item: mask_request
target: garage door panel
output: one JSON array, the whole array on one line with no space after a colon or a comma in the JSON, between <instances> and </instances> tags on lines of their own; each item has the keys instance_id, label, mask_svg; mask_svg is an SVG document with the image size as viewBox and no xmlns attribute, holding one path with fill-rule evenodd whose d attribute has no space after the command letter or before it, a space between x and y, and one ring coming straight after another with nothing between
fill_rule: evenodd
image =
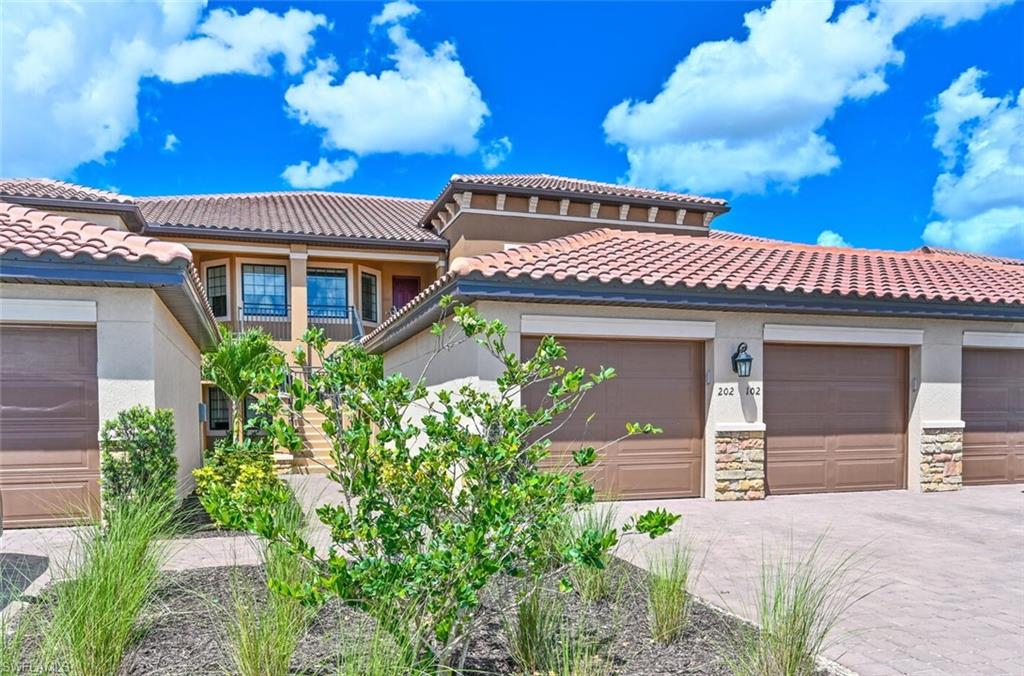
<instances>
[{"instance_id":1,"label":"garage door panel","mask_svg":"<svg viewBox=\"0 0 1024 676\"><path fill-rule=\"evenodd\" d=\"M963 446L963 482L970 485L1013 483L1024 482L1024 350L999 350L965 349L963 353L962 388L962 416L965 424Z\"/></svg>"},{"instance_id":2,"label":"garage door panel","mask_svg":"<svg viewBox=\"0 0 1024 676\"><path fill-rule=\"evenodd\" d=\"M902 458L877 458L873 459L865 458L848 459L840 457L834 463L835 478L832 490L840 491L894 489L903 487Z\"/></svg>"},{"instance_id":3,"label":"garage door panel","mask_svg":"<svg viewBox=\"0 0 1024 676\"><path fill-rule=\"evenodd\" d=\"M624 435L627 423L649 423L664 430L662 435L637 436L612 443L599 456L599 463L587 473L595 479L595 488L600 494L624 497L682 497L701 494L700 470L703 453L703 351L698 343L623 340L559 339L568 351L566 366L582 366L591 371L603 366L616 368L616 377L592 390L571 420L552 436L559 468L572 468L570 451L587 445L599 448ZM536 388L523 393L523 404L534 408L541 402ZM536 350L537 338L523 338L523 353ZM544 466L555 468L554 458Z\"/></svg>"},{"instance_id":4,"label":"garage door panel","mask_svg":"<svg viewBox=\"0 0 1024 676\"><path fill-rule=\"evenodd\" d=\"M906 350L900 348L796 345L767 345L765 351L766 471L768 490L774 494L899 488L905 484L907 394Z\"/></svg>"},{"instance_id":5,"label":"garage door panel","mask_svg":"<svg viewBox=\"0 0 1024 676\"><path fill-rule=\"evenodd\" d=\"M9 527L69 523L97 513L99 472L96 337L95 328L47 326L4 326L0 331L0 487L3 493L5 510L4 523Z\"/></svg>"}]
</instances>

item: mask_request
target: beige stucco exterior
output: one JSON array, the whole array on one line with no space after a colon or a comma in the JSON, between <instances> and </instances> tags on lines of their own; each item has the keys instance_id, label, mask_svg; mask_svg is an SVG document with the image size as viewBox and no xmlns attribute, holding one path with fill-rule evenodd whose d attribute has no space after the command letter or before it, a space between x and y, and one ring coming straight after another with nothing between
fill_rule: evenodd
<instances>
[{"instance_id":1,"label":"beige stucco exterior","mask_svg":"<svg viewBox=\"0 0 1024 676\"><path fill-rule=\"evenodd\" d=\"M921 436L924 428L961 426L960 373L964 331L1014 335L1017 339L1024 334L1024 323L875 317L707 311L498 302L477 302L478 308L486 317L500 319L508 326L507 347L519 351L525 315L532 326L544 326L538 317L567 318L555 324L561 328L575 320L587 335L600 337L602 322L609 328L603 337L665 338L663 320L691 324L692 339L704 342L707 368L704 481L704 497L714 496L715 432L764 431L770 439L771 429L765 429L763 414L763 373L766 326L786 325L791 341L814 343L821 340L849 344L889 344L906 346L909 364L907 489L920 491ZM471 342L435 357L425 378L430 389L454 389L467 381L485 389L493 388L501 366ZM438 342L426 330L385 352L385 372L400 372L413 379L419 377ZM731 356L742 341L754 359L750 377L741 381L732 369ZM713 323L713 338L706 338L707 322ZM686 339L685 329L674 335L678 339Z\"/></svg>"},{"instance_id":2,"label":"beige stucco exterior","mask_svg":"<svg viewBox=\"0 0 1024 676\"><path fill-rule=\"evenodd\" d=\"M29 321L42 324L81 323L89 318L72 310L95 305L94 322L97 332L98 407L100 424L129 406L142 405L154 408L171 408L174 412L177 449L179 489L184 495L193 487L191 471L201 464L201 436L198 406L200 399L200 350L153 290L141 289L23 284L0 284L0 305L10 299L31 300L36 311ZM25 323L27 317L21 317L18 323ZM53 301L72 301L63 304Z\"/></svg>"}]
</instances>

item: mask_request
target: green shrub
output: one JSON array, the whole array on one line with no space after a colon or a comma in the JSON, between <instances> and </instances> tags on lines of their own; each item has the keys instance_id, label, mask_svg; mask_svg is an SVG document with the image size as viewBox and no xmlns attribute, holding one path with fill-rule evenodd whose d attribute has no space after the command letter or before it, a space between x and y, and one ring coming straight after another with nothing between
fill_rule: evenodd
<instances>
[{"instance_id":1,"label":"green shrub","mask_svg":"<svg viewBox=\"0 0 1024 676\"><path fill-rule=\"evenodd\" d=\"M610 552L603 551L597 561L574 565L570 570L569 577L573 588L586 603L595 603L608 597L612 589L612 580L609 565L611 558ZM613 503L599 503L582 512L572 527L574 541L605 538L610 533L614 533L617 510Z\"/></svg>"},{"instance_id":2,"label":"green shrub","mask_svg":"<svg viewBox=\"0 0 1024 676\"><path fill-rule=\"evenodd\" d=\"M193 470L197 494L203 507L215 523L224 528L239 530L246 528L246 519L255 504L262 504L265 490L283 499L281 482L276 473L271 452L265 440L246 439L239 445L230 440L221 440L205 457L203 466Z\"/></svg>"},{"instance_id":3,"label":"green shrub","mask_svg":"<svg viewBox=\"0 0 1024 676\"><path fill-rule=\"evenodd\" d=\"M327 476L337 484L342 501L320 507L317 514L332 536L332 555L324 560L294 531L277 528L270 508L252 511L250 528L308 558L317 567L318 577L312 588L287 590L312 599L330 594L380 617L398 617L409 624L394 630L423 642L423 650L441 665L450 665L481 623L480 592L497 574L540 576L551 564L540 541L554 520L593 501L593 488L580 470L556 473L540 467L551 446L544 433L555 419L574 410L588 391L615 375L610 368L592 373L560 365L567 352L551 337L542 340L536 352L525 361L504 346L505 325L482 318L475 309L443 299L442 307L453 312L450 321L433 326L438 352L456 349L460 342L473 341L504 369L493 391L467 384L455 391L429 391L424 382L412 382L402 374L381 375L380 359L356 344L327 353L324 333L313 328L302 338L322 367L291 381L283 364L265 369L256 379L266 387L255 408L264 433L285 448L296 435L287 422L311 407L323 416L322 430L331 442L334 470ZM586 532L563 551L563 565L602 566L606 551L618 541L619 529L602 533ZM620 530L655 536L667 531L678 517L663 511L645 514ZM547 388L546 404L535 410L523 409L519 395L524 386ZM576 467L593 464L600 449L583 448L572 454ZM660 432L654 426L628 423L620 437ZM426 411L411 422L411 411ZM298 351L296 361L301 364L307 355Z\"/></svg>"},{"instance_id":4,"label":"green shrub","mask_svg":"<svg viewBox=\"0 0 1024 676\"><path fill-rule=\"evenodd\" d=\"M148 498L157 493L173 498L176 490L176 476L178 465L175 455L176 444L173 411L169 409L152 410L140 405L119 412L115 418L105 421L100 436L101 460L101 488L105 515L116 502L136 499L141 492Z\"/></svg>"},{"instance_id":5,"label":"green shrub","mask_svg":"<svg viewBox=\"0 0 1024 676\"><path fill-rule=\"evenodd\" d=\"M812 676L818 656L835 641L835 627L851 606L870 593L863 584L863 580L852 577L855 555L842 555L826 552L823 547L824 538L819 538L806 554L795 556L791 544L788 552L780 556L764 555L755 600L760 627L743 634L732 671L741 676L759 676L766 674L785 676Z\"/></svg>"},{"instance_id":6,"label":"green shrub","mask_svg":"<svg viewBox=\"0 0 1024 676\"><path fill-rule=\"evenodd\" d=\"M648 618L651 635L657 642L665 644L673 642L680 636L686 625L690 598L689 587L694 558L692 550L686 542L679 542L668 552L655 555L650 561L648 581Z\"/></svg>"},{"instance_id":7,"label":"green shrub","mask_svg":"<svg viewBox=\"0 0 1024 676\"><path fill-rule=\"evenodd\" d=\"M45 672L56 672L72 676L112 676L118 672L123 657L137 636L136 621L144 605L156 588L159 570L167 549L158 539L172 532L174 525L174 498L161 490L153 494L137 493L134 500L113 503L107 513L105 529L91 528L78 531L80 562L77 567L72 563L59 577L68 579L54 586L52 593L52 615L43 628Z\"/></svg>"},{"instance_id":8,"label":"green shrub","mask_svg":"<svg viewBox=\"0 0 1024 676\"><path fill-rule=\"evenodd\" d=\"M562 626L564 611L564 604L552 595L543 593L541 589L535 587L522 597L517 605L514 619L506 618L503 623L504 638L509 653L517 665L526 673L543 672L551 671L558 665L562 649L560 631Z\"/></svg>"}]
</instances>

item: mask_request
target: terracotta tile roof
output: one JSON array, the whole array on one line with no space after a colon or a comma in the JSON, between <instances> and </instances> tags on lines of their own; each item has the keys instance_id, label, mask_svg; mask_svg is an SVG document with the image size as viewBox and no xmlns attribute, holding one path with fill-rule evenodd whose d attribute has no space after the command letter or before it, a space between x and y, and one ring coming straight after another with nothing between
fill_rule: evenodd
<instances>
[{"instance_id":1,"label":"terracotta tile roof","mask_svg":"<svg viewBox=\"0 0 1024 676\"><path fill-rule=\"evenodd\" d=\"M849 297L971 303L1024 304L1024 270L1020 265L969 259L962 256L840 248L757 240L645 233L605 228L481 256L453 260L450 271L363 338L368 343L402 320L410 311L457 278L475 276L513 280L549 280L572 283L597 282L654 286L835 295Z\"/></svg>"},{"instance_id":2,"label":"terracotta tile roof","mask_svg":"<svg viewBox=\"0 0 1024 676\"><path fill-rule=\"evenodd\" d=\"M451 177L451 183L472 184L494 188L509 188L576 193L596 197L606 197L624 199L648 199L714 206L727 206L727 201L722 199L623 185L544 174L456 174Z\"/></svg>"},{"instance_id":3,"label":"terracotta tile roof","mask_svg":"<svg viewBox=\"0 0 1024 676\"><path fill-rule=\"evenodd\" d=\"M785 243L781 240L773 239L759 236L712 229L708 233L708 237L714 240L746 242L766 242Z\"/></svg>"},{"instance_id":4,"label":"terracotta tile roof","mask_svg":"<svg viewBox=\"0 0 1024 676\"><path fill-rule=\"evenodd\" d=\"M57 200L69 200L113 204L133 204L132 198L112 192L52 179L38 178L11 178L9 179L0 179L0 196Z\"/></svg>"},{"instance_id":5,"label":"terracotta tile roof","mask_svg":"<svg viewBox=\"0 0 1024 676\"><path fill-rule=\"evenodd\" d=\"M63 259L71 259L81 256L100 261L115 257L131 262L148 257L164 265L178 259L192 263L191 252L182 244L162 241L133 233L0 201L0 254L16 251L31 258L51 253Z\"/></svg>"},{"instance_id":6,"label":"terracotta tile roof","mask_svg":"<svg viewBox=\"0 0 1024 676\"><path fill-rule=\"evenodd\" d=\"M138 203L148 224L156 231L190 229L241 236L252 233L266 235L281 235L317 238L329 237L417 243L445 247L446 241L417 225L430 203L424 200L311 191L287 192L195 195L137 198Z\"/></svg>"},{"instance_id":7,"label":"terracotta tile roof","mask_svg":"<svg viewBox=\"0 0 1024 676\"><path fill-rule=\"evenodd\" d=\"M925 254L931 254L956 256L971 260L1000 263L1012 265L1024 265L1024 260L1016 258L1005 257L971 252L927 245L914 250L913 251Z\"/></svg>"}]
</instances>

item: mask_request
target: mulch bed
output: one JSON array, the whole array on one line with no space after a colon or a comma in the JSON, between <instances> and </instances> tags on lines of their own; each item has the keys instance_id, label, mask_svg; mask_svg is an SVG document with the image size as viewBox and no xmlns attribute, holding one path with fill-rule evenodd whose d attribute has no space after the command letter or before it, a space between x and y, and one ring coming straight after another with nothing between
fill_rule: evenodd
<instances>
[{"instance_id":1,"label":"mulch bed","mask_svg":"<svg viewBox=\"0 0 1024 676\"><path fill-rule=\"evenodd\" d=\"M677 642L664 647L649 638L646 619L645 572L617 559L612 570L614 577L612 598L588 606L574 594L565 595L567 617L580 630L585 630L601 647L600 651L610 663L612 673L633 675L676 674L730 674L727 659L743 623L699 601L692 604L688 626ZM136 675L221 674L230 672L224 649L224 621L230 607L232 582L250 587L257 596L266 594L262 566L215 568L165 574L161 587L143 618L144 633L123 664L122 673ZM366 615L334 601L321 608L291 662L293 674L335 674L339 646L365 640L372 633L372 623ZM504 674L519 673L504 646L501 616L485 594L484 609L486 623L470 646L465 674Z\"/></svg>"}]
</instances>

